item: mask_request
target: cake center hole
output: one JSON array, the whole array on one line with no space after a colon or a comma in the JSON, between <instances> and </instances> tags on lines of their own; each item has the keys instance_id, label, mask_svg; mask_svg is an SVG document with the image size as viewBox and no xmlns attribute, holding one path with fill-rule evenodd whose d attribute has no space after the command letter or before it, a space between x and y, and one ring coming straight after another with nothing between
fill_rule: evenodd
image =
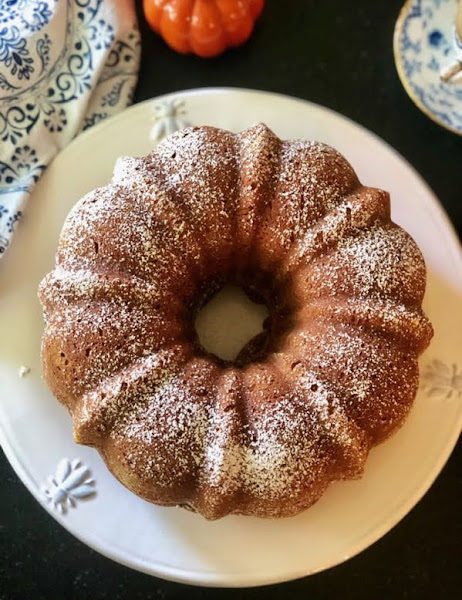
<instances>
[{"instance_id":1,"label":"cake center hole","mask_svg":"<svg viewBox=\"0 0 462 600\"><path fill-rule=\"evenodd\" d=\"M263 324L268 315L268 310L265 305L253 302L241 288L235 285L228 284L210 299L208 303L203 306L196 316L195 325L197 336L202 347L207 351L226 361L235 361L242 349L254 338L264 330Z\"/></svg>"}]
</instances>

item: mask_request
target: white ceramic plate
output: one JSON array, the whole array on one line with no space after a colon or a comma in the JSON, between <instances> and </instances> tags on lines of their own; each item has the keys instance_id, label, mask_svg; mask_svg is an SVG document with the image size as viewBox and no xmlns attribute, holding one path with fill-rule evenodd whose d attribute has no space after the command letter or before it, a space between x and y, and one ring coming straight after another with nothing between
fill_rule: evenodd
<instances>
[{"instance_id":1,"label":"white ceramic plate","mask_svg":"<svg viewBox=\"0 0 462 600\"><path fill-rule=\"evenodd\" d=\"M260 585L292 579L326 569L360 552L390 530L422 497L444 465L459 435L462 420L461 347L462 256L454 231L431 191L414 171L394 150L368 131L341 116L314 104L273 94L251 91L205 89L168 96L140 104L83 134L58 156L38 185L11 248L0 267L0 429L2 446L16 472L35 497L60 523L83 542L116 561L157 576L195 584L233 586ZM215 125L238 131L259 121L265 121L279 136L313 138L329 143L346 155L366 184L391 190L394 219L409 230L425 253L429 276L425 307L436 329L435 339L422 359L423 385L407 423L393 438L372 451L363 480L334 484L314 507L293 519L269 520L234 516L207 523L202 517L176 508L160 508L144 502L123 488L108 472L96 451L73 444L69 414L51 396L40 377L39 346L43 323L35 292L40 279L51 268L59 231L69 209L83 193L109 180L113 164L118 155L148 153L155 139L184 122ZM65 492L84 495L92 486L97 494L77 501L62 515L56 509L64 506ZM87 474L61 460L78 458L90 469L95 484L83 485ZM31 372L21 379L18 375L20 365L30 366ZM56 473L55 482L63 481L60 493L47 478ZM57 504L47 502L44 485Z\"/></svg>"}]
</instances>

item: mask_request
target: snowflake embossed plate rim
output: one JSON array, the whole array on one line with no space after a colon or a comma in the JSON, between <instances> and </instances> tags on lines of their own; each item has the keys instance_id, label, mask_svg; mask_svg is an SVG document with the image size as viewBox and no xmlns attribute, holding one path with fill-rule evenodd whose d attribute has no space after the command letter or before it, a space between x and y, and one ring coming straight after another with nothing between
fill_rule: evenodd
<instances>
[{"instance_id":1,"label":"snowflake embossed plate rim","mask_svg":"<svg viewBox=\"0 0 462 600\"><path fill-rule=\"evenodd\" d=\"M462 135L462 70L460 69L462 61L462 46L457 38L455 30L455 19L457 8L457 0L406 0L396 23L394 35L394 58L399 77L406 92L419 109L436 123L457 134ZM453 70L454 76L446 80L448 72Z\"/></svg>"},{"instance_id":2,"label":"snowflake embossed plate rim","mask_svg":"<svg viewBox=\"0 0 462 600\"><path fill-rule=\"evenodd\" d=\"M111 559L152 575L187 583L216 586L252 586L285 581L327 569L359 553L390 530L422 497L443 467L458 438L462 422L462 350L455 334L462 329L462 256L458 240L446 216L430 189L400 155L369 131L328 109L301 100L264 92L232 89L204 89L173 94L139 104L81 135L60 154L39 183L10 250L0 265L0 330L6 343L0 344L0 439L5 453L22 481L46 510L77 538ZM408 421L394 437L371 452L364 477L358 481L335 483L314 507L292 519L264 520L235 516L211 523L187 511L153 506L132 495L111 476L96 451L73 443L70 417L47 390L40 377L39 345L42 328L41 310L36 299L37 283L52 265L59 230L71 205L85 192L109 179L114 161L120 154L146 154L163 135L184 124L208 124L239 130L263 120L281 136L318 139L337 147L351 161L364 183L388 188L391 193L393 218L410 232L423 250L429 272L425 308L435 326L436 336L422 359L422 385Z\"/></svg>"}]
</instances>

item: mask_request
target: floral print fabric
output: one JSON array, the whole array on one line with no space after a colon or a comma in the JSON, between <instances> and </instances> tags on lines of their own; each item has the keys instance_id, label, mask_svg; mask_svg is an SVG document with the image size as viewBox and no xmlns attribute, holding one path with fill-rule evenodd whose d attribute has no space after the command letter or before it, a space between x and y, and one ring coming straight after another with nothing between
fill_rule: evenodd
<instances>
[{"instance_id":1,"label":"floral print fabric","mask_svg":"<svg viewBox=\"0 0 462 600\"><path fill-rule=\"evenodd\" d=\"M56 153L81 131L124 108L131 102L139 65L140 45L133 0L0 0L0 257L7 248L33 186Z\"/></svg>"}]
</instances>

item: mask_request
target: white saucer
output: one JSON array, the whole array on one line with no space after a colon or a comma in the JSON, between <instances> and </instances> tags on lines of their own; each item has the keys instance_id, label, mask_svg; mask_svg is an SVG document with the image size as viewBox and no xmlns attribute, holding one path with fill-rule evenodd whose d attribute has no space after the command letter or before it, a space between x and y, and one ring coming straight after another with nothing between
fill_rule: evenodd
<instances>
[{"instance_id":1,"label":"white saucer","mask_svg":"<svg viewBox=\"0 0 462 600\"><path fill-rule=\"evenodd\" d=\"M396 24L394 38L394 53L396 66L402 83L408 95L419 108L432 120L455 133L462 135L462 73L460 69L462 62L462 44L455 33L455 20L457 8L457 0L406 0ZM449 79L450 72L455 74Z\"/></svg>"},{"instance_id":2,"label":"white saucer","mask_svg":"<svg viewBox=\"0 0 462 600\"><path fill-rule=\"evenodd\" d=\"M360 552L390 530L422 497L443 467L459 435L462 421L462 348L459 340L462 329L462 254L452 227L431 191L411 167L396 152L371 133L340 115L314 104L264 92L204 89L168 96L140 104L82 134L59 155L39 183L10 250L0 264L0 429L2 447L20 478L49 513L80 540L118 562L160 577L196 584L231 586L259 585L288 580L326 569ZM47 390L40 377L39 347L42 330L41 311L35 294L39 280L51 268L59 230L70 207L85 192L109 179L114 162L120 154L147 154L156 139L178 123L210 124L238 131L263 120L281 136L313 138L332 144L348 157L364 183L390 189L394 219L411 232L423 251L430 271L425 306L437 332L428 352L422 357L423 385L407 423L393 438L372 451L363 480L334 484L314 507L297 517L273 521L233 516L214 523L178 508L162 508L146 503L127 491L110 475L96 451L73 444L70 417ZM20 378L18 371L23 364L31 371ZM83 467L63 460L81 459Z\"/></svg>"}]
</instances>

